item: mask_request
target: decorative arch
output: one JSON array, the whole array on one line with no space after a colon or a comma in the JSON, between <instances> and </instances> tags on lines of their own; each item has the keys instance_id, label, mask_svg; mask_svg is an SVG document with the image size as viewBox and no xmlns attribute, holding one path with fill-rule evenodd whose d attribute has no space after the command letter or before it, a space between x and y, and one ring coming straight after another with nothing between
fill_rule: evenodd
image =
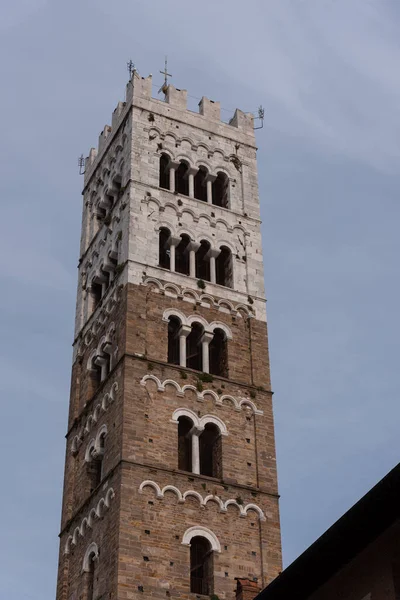
<instances>
[{"instance_id":1,"label":"decorative arch","mask_svg":"<svg viewBox=\"0 0 400 600\"><path fill-rule=\"evenodd\" d=\"M227 436L228 432L225 423L218 417L213 415L207 414L200 418L199 423L200 427L204 427L209 423L211 423L217 426L220 431L221 435Z\"/></svg>"},{"instance_id":2,"label":"decorative arch","mask_svg":"<svg viewBox=\"0 0 400 600\"><path fill-rule=\"evenodd\" d=\"M88 547L83 558L82 569L83 572L90 572L90 560L98 560L99 556L99 549L96 543L92 542Z\"/></svg>"},{"instance_id":3,"label":"decorative arch","mask_svg":"<svg viewBox=\"0 0 400 600\"><path fill-rule=\"evenodd\" d=\"M157 498L161 498L164 496L163 495L160 488L156 482L149 480L144 480L140 485L139 489L139 493L143 493L143 490L145 487L149 487L153 488L156 493Z\"/></svg>"},{"instance_id":4,"label":"decorative arch","mask_svg":"<svg viewBox=\"0 0 400 600\"><path fill-rule=\"evenodd\" d=\"M216 552L221 553L221 546L219 541L216 535L209 529L205 527L201 526L194 526L186 530L183 536L182 541L182 545L190 546L192 538L198 536L206 538L210 543L212 549Z\"/></svg>"},{"instance_id":5,"label":"decorative arch","mask_svg":"<svg viewBox=\"0 0 400 600\"><path fill-rule=\"evenodd\" d=\"M174 412L172 416L171 421L175 423L178 423L179 418L183 416L187 417L191 420L192 420L194 425L198 427L200 426L200 421L198 417L192 410L185 408L179 408L174 411Z\"/></svg>"},{"instance_id":6,"label":"decorative arch","mask_svg":"<svg viewBox=\"0 0 400 600\"><path fill-rule=\"evenodd\" d=\"M225 334L227 339L230 340L233 338L231 330L227 325L223 323L218 321L211 322L208 326L209 331L214 332L215 329L221 329Z\"/></svg>"},{"instance_id":7,"label":"decorative arch","mask_svg":"<svg viewBox=\"0 0 400 600\"><path fill-rule=\"evenodd\" d=\"M168 321L170 317L174 317L178 318L181 322L182 325L187 325L187 319L185 315L180 311L177 309L172 308L164 311L162 319L164 322L168 322Z\"/></svg>"}]
</instances>

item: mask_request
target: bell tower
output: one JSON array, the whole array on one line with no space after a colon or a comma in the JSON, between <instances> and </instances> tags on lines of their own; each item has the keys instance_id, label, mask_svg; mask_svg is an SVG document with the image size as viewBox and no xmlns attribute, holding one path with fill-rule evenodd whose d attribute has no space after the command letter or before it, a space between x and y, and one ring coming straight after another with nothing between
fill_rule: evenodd
<instances>
[{"instance_id":1,"label":"bell tower","mask_svg":"<svg viewBox=\"0 0 400 600\"><path fill-rule=\"evenodd\" d=\"M116 600L215 597L232 600L236 589L254 590L254 595L282 570L272 399L269 365L255 141L253 116L237 110L229 123L221 122L219 103L202 97L198 113L187 110L187 91L164 85L165 100L152 99L152 77L142 78L134 69L123 102L118 103L109 125L101 131L97 149L91 149L85 167L77 302L61 528L57 600Z\"/></svg>"}]
</instances>

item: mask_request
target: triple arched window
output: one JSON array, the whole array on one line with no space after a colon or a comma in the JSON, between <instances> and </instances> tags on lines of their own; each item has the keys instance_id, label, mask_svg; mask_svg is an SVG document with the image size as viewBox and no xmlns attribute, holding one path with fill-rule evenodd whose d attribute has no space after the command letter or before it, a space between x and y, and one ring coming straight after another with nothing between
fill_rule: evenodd
<instances>
[{"instance_id":1,"label":"triple arched window","mask_svg":"<svg viewBox=\"0 0 400 600\"><path fill-rule=\"evenodd\" d=\"M191 167L187 161L183 160L176 162L170 159L168 155L164 153L160 156L159 171L159 187L183 195L195 198L202 201L224 208L229 208L229 179L225 172L219 171L215 174L211 174L205 165L195 168Z\"/></svg>"},{"instance_id":2,"label":"triple arched window","mask_svg":"<svg viewBox=\"0 0 400 600\"><path fill-rule=\"evenodd\" d=\"M208 240L203 239L198 242L191 240L188 234L184 233L180 234L179 237L172 235L170 230L165 227L161 227L159 231L159 266L181 274L188 275L192 277L227 287L233 287L233 259L231 250L227 246L222 244L221 247L213 248Z\"/></svg>"},{"instance_id":3,"label":"triple arched window","mask_svg":"<svg viewBox=\"0 0 400 600\"><path fill-rule=\"evenodd\" d=\"M194 317L188 325L179 315L172 314L167 316L168 326L168 363L224 377L228 377L228 340L231 336L225 325L214 323L212 330L203 319Z\"/></svg>"}]
</instances>

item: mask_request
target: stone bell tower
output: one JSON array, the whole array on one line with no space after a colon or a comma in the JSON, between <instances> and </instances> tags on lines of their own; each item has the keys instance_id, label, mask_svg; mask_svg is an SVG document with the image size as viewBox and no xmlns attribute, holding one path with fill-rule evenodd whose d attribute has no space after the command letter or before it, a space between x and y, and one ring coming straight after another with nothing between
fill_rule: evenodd
<instances>
[{"instance_id":1,"label":"stone bell tower","mask_svg":"<svg viewBox=\"0 0 400 600\"><path fill-rule=\"evenodd\" d=\"M229 600L235 598L235 589L257 591L277 575L282 568L273 418L269 365L255 141L252 116L237 110L228 125L220 120L220 104L203 97L197 113L187 110L186 91L165 85L165 100L152 99L152 77L142 78L135 70L127 86L125 102L118 103L110 124L101 132L97 149L92 149L86 161L73 362L64 485L57 600L90 600L213 596Z\"/></svg>"}]
</instances>

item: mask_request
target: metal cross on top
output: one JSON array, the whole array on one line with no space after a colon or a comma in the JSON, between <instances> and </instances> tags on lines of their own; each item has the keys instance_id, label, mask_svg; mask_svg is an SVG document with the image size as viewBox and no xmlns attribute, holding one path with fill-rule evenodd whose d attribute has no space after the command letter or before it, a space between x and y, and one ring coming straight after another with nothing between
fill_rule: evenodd
<instances>
[{"instance_id":1,"label":"metal cross on top","mask_svg":"<svg viewBox=\"0 0 400 600\"><path fill-rule=\"evenodd\" d=\"M165 58L165 66L164 71L160 71L160 73L164 75L164 83L160 89L159 89L158 93L162 92L165 94L167 93L168 83L167 77L172 77L172 75L168 73L167 64L167 55Z\"/></svg>"}]
</instances>

